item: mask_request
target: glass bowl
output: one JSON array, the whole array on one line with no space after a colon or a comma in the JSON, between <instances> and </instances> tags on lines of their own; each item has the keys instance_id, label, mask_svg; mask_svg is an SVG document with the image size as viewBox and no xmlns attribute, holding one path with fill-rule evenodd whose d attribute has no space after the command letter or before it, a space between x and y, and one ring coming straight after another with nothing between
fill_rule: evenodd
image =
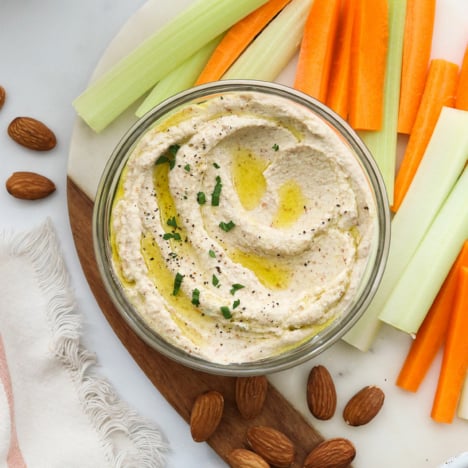
<instances>
[{"instance_id":1,"label":"glass bowl","mask_svg":"<svg viewBox=\"0 0 468 468\"><path fill-rule=\"evenodd\" d=\"M228 80L199 86L170 97L139 120L126 133L111 154L99 184L93 214L93 240L99 270L112 301L130 327L151 347L180 363L205 372L236 376L263 374L284 370L314 357L338 341L362 315L374 295L382 277L389 248L390 216L384 183L371 153L347 123L323 104L301 92L280 84L250 80ZM280 303L286 306L286 314L274 310ZM320 259L334 259L325 269ZM188 259L193 262L193 272L187 269ZM219 142L211 135L223 134ZM309 308L319 315L309 316Z\"/></svg>"}]
</instances>

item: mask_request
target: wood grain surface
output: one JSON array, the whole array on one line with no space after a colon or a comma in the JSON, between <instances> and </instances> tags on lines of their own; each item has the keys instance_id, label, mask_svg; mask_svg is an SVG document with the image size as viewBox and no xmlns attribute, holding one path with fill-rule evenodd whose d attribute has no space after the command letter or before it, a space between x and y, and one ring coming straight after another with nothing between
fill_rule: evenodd
<instances>
[{"instance_id":1,"label":"wood grain surface","mask_svg":"<svg viewBox=\"0 0 468 468\"><path fill-rule=\"evenodd\" d=\"M76 247L85 276L102 311L115 332L136 362L158 390L185 420L189 421L191 408L195 399L200 393L213 389L221 392L225 399L225 407L222 420L216 432L207 442L224 460L232 449L245 446L245 437L248 427L255 425L264 425L271 426L285 433L294 442L297 454L293 467L300 467L308 452L324 439L285 398L270 384L264 409L258 417L249 421L243 419L236 408L234 394L235 378L208 374L188 368L169 359L151 348L135 334L120 315L108 296L98 270L92 245L92 217L93 203L69 177L67 190L70 221Z\"/></svg>"}]
</instances>

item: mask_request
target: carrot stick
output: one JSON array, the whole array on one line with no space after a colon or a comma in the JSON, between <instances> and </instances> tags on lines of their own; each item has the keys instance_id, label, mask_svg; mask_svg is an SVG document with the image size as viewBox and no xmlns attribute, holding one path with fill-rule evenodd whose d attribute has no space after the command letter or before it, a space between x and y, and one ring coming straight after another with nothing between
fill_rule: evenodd
<instances>
[{"instance_id":1,"label":"carrot stick","mask_svg":"<svg viewBox=\"0 0 468 468\"><path fill-rule=\"evenodd\" d=\"M343 0L335 43L335 49L333 55L334 58L332 62L326 104L343 118L347 120L348 112L349 83L351 63L351 44L354 20L355 8L355 0Z\"/></svg>"},{"instance_id":2,"label":"carrot stick","mask_svg":"<svg viewBox=\"0 0 468 468\"><path fill-rule=\"evenodd\" d=\"M331 64L341 4L341 0L314 0L307 19L301 44L295 77L294 88L298 89L323 102L325 102L329 80Z\"/></svg>"},{"instance_id":3,"label":"carrot stick","mask_svg":"<svg viewBox=\"0 0 468 468\"><path fill-rule=\"evenodd\" d=\"M409 135L414 124L423 93L430 59L435 13L436 0L408 0L407 7L407 14L405 26L402 65L399 117L398 124L398 132L408 134Z\"/></svg>"},{"instance_id":4,"label":"carrot stick","mask_svg":"<svg viewBox=\"0 0 468 468\"><path fill-rule=\"evenodd\" d=\"M461 66L456 96L455 106L457 109L466 110L468 111L468 45L465 50L463 61Z\"/></svg>"},{"instance_id":5,"label":"carrot stick","mask_svg":"<svg viewBox=\"0 0 468 468\"><path fill-rule=\"evenodd\" d=\"M445 340L453 307L459 271L461 267L468 267L468 239L467 239L426 316L413 341L404 363L397 378L396 385L405 390L413 392L417 391L436 355Z\"/></svg>"},{"instance_id":6,"label":"carrot stick","mask_svg":"<svg viewBox=\"0 0 468 468\"><path fill-rule=\"evenodd\" d=\"M222 76L232 64L240 55L250 43L262 30L291 0L270 0L231 27L213 53L197 79L195 85L203 84L207 82L219 80Z\"/></svg>"},{"instance_id":7,"label":"carrot stick","mask_svg":"<svg viewBox=\"0 0 468 468\"><path fill-rule=\"evenodd\" d=\"M384 100L384 87L388 46L389 25L388 20L388 6L386 0L357 0L356 13L353 31L352 46L353 60L351 68L350 88L349 93L350 98L349 105L349 122L355 130L378 130L382 127Z\"/></svg>"},{"instance_id":8,"label":"carrot stick","mask_svg":"<svg viewBox=\"0 0 468 468\"><path fill-rule=\"evenodd\" d=\"M468 267L464 266L458 270L458 282L455 303L449 325L444 353L436 393L434 399L431 415L432 419L437 422L451 423L454 417L468 368L468 341L467 337L468 323Z\"/></svg>"},{"instance_id":9,"label":"carrot stick","mask_svg":"<svg viewBox=\"0 0 468 468\"><path fill-rule=\"evenodd\" d=\"M455 94L458 77L458 65L443 59L433 59L430 64L425 87L418 113L395 181L394 190L394 197L392 209L395 213L400 206L412 181L429 142L443 106L454 107Z\"/></svg>"}]
</instances>

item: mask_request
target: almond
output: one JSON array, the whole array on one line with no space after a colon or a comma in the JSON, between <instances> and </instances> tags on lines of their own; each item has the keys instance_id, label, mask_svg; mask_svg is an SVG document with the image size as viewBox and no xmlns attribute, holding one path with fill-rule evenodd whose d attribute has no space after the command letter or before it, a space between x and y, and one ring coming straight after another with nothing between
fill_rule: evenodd
<instances>
[{"instance_id":1,"label":"almond","mask_svg":"<svg viewBox=\"0 0 468 468\"><path fill-rule=\"evenodd\" d=\"M2 108L5 102L6 98L6 92L4 88L5 87L0 86L0 109Z\"/></svg>"},{"instance_id":2,"label":"almond","mask_svg":"<svg viewBox=\"0 0 468 468\"><path fill-rule=\"evenodd\" d=\"M38 120L30 117L17 117L8 125L8 134L12 139L21 145L33 150L40 151L45 151L50 150L56 146L56 138L54 133L44 124Z\"/></svg>"},{"instance_id":3,"label":"almond","mask_svg":"<svg viewBox=\"0 0 468 468\"><path fill-rule=\"evenodd\" d=\"M263 458L270 464L282 468L288 467L294 462L295 454L295 449L291 440L283 433L271 427L265 426L253 426L247 430L247 443L249 447Z\"/></svg>"},{"instance_id":4,"label":"almond","mask_svg":"<svg viewBox=\"0 0 468 468\"><path fill-rule=\"evenodd\" d=\"M378 413L383 405L385 396L383 391L376 386L367 386L363 388L352 397L346 405L343 411L343 417L346 423L352 426L358 426L366 424L372 420Z\"/></svg>"},{"instance_id":5,"label":"almond","mask_svg":"<svg viewBox=\"0 0 468 468\"><path fill-rule=\"evenodd\" d=\"M224 398L218 391L209 391L198 396L195 401L191 412L190 423L191 434L194 441L199 442L205 441L213 434L220 423L224 407Z\"/></svg>"},{"instance_id":6,"label":"almond","mask_svg":"<svg viewBox=\"0 0 468 468\"><path fill-rule=\"evenodd\" d=\"M332 378L327 368L321 365L319 365L312 368L309 374L307 385L307 401L309 409L315 417L321 420L327 420L332 418L335 412L337 404L337 396L335 386Z\"/></svg>"},{"instance_id":7,"label":"almond","mask_svg":"<svg viewBox=\"0 0 468 468\"><path fill-rule=\"evenodd\" d=\"M252 451L245 449L240 448L234 450L227 456L227 460L231 468L269 468L270 465L259 455Z\"/></svg>"},{"instance_id":8,"label":"almond","mask_svg":"<svg viewBox=\"0 0 468 468\"><path fill-rule=\"evenodd\" d=\"M24 172L15 172L6 180L6 190L13 196L20 199L34 200L43 198L55 191L56 187L52 181L46 177L36 173L23 171Z\"/></svg>"},{"instance_id":9,"label":"almond","mask_svg":"<svg viewBox=\"0 0 468 468\"><path fill-rule=\"evenodd\" d=\"M254 376L250 377L239 377L236 379L235 398L238 409L244 419L252 419L261 413L267 395L268 385L268 381L266 376Z\"/></svg>"},{"instance_id":10,"label":"almond","mask_svg":"<svg viewBox=\"0 0 468 468\"><path fill-rule=\"evenodd\" d=\"M304 468L343 468L348 466L352 461L355 458L356 452L354 445L348 440L343 438L334 438L322 442L318 445L309 453L304 462Z\"/></svg>"}]
</instances>

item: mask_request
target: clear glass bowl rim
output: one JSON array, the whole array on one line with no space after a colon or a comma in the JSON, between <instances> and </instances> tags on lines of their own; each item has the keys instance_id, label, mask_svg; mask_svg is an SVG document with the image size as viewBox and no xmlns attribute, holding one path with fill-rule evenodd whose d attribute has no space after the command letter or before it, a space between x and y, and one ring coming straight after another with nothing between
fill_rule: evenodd
<instances>
[{"instance_id":1,"label":"clear glass bowl rim","mask_svg":"<svg viewBox=\"0 0 468 468\"><path fill-rule=\"evenodd\" d=\"M168 98L134 123L115 147L106 164L97 189L93 212L92 227L94 251L99 271L107 292L116 308L130 328L145 342L155 350L179 363L194 369L219 375L236 376L248 376L282 371L314 358L341 338L357 322L369 305L379 285L385 268L390 242L390 214L385 185L377 165L369 150L348 123L321 102L301 92L283 84L254 80L224 80L194 87ZM112 202L120 174L132 148L143 134L157 121L173 110L196 99L222 93L241 91L263 92L286 98L307 107L337 130L354 152L365 171L373 190L377 211L378 242L375 252L375 259L366 283L352 308L344 317L304 344L284 353L256 361L224 365L211 362L189 354L166 341L147 326L127 300L113 271L109 238L109 225Z\"/></svg>"}]
</instances>

